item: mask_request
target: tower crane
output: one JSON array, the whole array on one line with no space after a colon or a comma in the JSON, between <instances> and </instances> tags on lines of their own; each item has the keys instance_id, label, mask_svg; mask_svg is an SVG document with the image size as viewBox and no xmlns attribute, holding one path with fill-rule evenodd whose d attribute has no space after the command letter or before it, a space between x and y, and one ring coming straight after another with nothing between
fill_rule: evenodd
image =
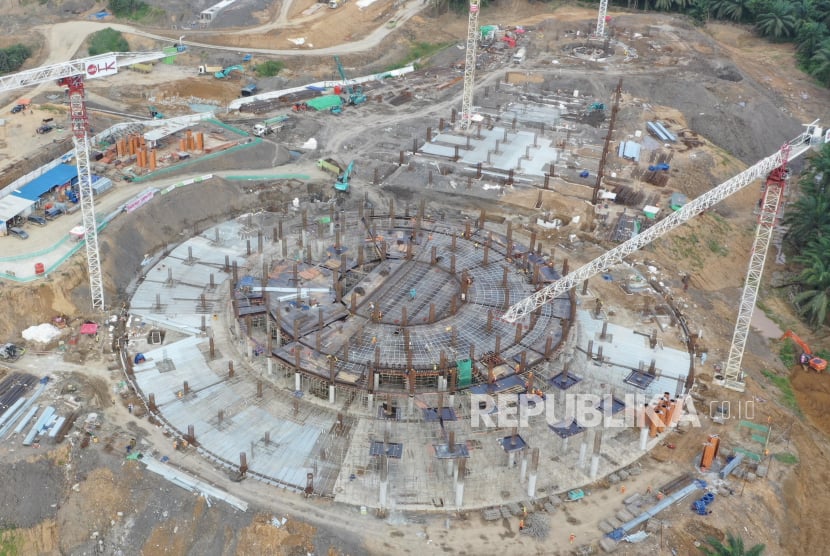
<instances>
[{"instance_id":1,"label":"tower crane","mask_svg":"<svg viewBox=\"0 0 830 556\"><path fill-rule=\"evenodd\" d=\"M67 88L69 93L69 108L78 176L79 194L83 223L92 305L92 311L103 311L105 306L103 284L98 244L97 225L93 199L92 178L89 155L89 125L85 102L84 83L85 79L104 77L117 73L118 65L130 65L164 58L176 54L161 52L140 52L136 53L109 53L50 65L5 76L0 76L0 93L47 82L54 82Z\"/></svg>"},{"instance_id":2,"label":"tower crane","mask_svg":"<svg viewBox=\"0 0 830 556\"><path fill-rule=\"evenodd\" d=\"M785 179L787 162L802 155L822 140L822 132L817 120L806 126L806 130L787 143L780 150L758 162L744 171L693 200L646 230L510 307L502 317L508 322L515 323L529 316L532 312L557 298L582 282L620 262L627 256L635 252L709 208L761 178L767 177L767 187L765 191L747 278L743 292L741 306L730 353L724 373L723 385L734 390L743 391L743 376L740 366L766 255Z\"/></svg>"},{"instance_id":3,"label":"tower crane","mask_svg":"<svg viewBox=\"0 0 830 556\"><path fill-rule=\"evenodd\" d=\"M470 0L469 6L468 29L466 47L466 54L464 72L464 84L462 100L461 121L461 125L462 129L468 129L470 125L472 116L473 96L473 91L475 80L475 71L477 55L478 33L479 0Z\"/></svg>"},{"instance_id":4,"label":"tower crane","mask_svg":"<svg viewBox=\"0 0 830 556\"><path fill-rule=\"evenodd\" d=\"M608 0L600 0L600 2L596 27L595 33L596 37L601 38L605 36L605 30L607 15Z\"/></svg>"}]
</instances>

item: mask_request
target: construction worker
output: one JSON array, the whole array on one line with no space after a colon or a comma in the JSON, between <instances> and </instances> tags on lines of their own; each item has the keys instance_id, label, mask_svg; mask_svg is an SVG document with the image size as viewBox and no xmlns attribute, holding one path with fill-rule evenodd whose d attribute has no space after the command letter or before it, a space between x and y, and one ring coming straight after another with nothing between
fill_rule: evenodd
<instances>
[{"instance_id":1,"label":"construction worker","mask_svg":"<svg viewBox=\"0 0 830 556\"><path fill-rule=\"evenodd\" d=\"M521 532L524 528L524 519L521 519L519 523L519 529Z\"/></svg>"},{"instance_id":2,"label":"construction worker","mask_svg":"<svg viewBox=\"0 0 830 556\"><path fill-rule=\"evenodd\" d=\"M575 538L576 538L575 534L571 533L569 537L569 543L572 544L575 542Z\"/></svg>"},{"instance_id":3,"label":"construction worker","mask_svg":"<svg viewBox=\"0 0 830 556\"><path fill-rule=\"evenodd\" d=\"M649 485L646 490L646 494L651 494L652 492L652 487Z\"/></svg>"},{"instance_id":4,"label":"construction worker","mask_svg":"<svg viewBox=\"0 0 830 556\"><path fill-rule=\"evenodd\" d=\"M624 495L626 490L626 489L625 485L621 485L620 489L620 493Z\"/></svg>"}]
</instances>

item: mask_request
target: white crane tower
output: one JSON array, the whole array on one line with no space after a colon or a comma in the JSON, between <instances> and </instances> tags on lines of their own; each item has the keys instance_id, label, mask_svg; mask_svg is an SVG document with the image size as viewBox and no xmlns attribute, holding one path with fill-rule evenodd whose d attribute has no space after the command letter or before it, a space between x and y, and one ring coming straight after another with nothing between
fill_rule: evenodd
<instances>
[{"instance_id":1,"label":"white crane tower","mask_svg":"<svg viewBox=\"0 0 830 556\"><path fill-rule=\"evenodd\" d=\"M646 230L512 306L504 314L503 319L512 323L522 320L538 308L552 301L577 285L616 264L621 263L626 256L635 252L733 194L759 179L767 178L748 274L743 291L741 304L729 356L724 370L722 384L731 389L742 391L744 387L741 363L767 252L778 211L779 202L786 179L786 166L788 162L802 155L822 140L822 133L816 121L806 126L805 131L789 142L780 150L737 175L693 200Z\"/></svg>"},{"instance_id":2,"label":"white crane tower","mask_svg":"<svg viewBox=\"0 0 830 556\"><path fill-rule=\"evenodd\" d=\"M608 0L600 0L600 2L596 27L595 33L596 37L601 38L605 36L605 30L607 14Z\"/></svg>"},{"instance_id":3,"label":"white crane tower","mask_svg":"<svg viewBox=\"0 0 830 556\"><path fill-rule=\"evenodd\" d=\"M84 80L112 75L116 73L119 65L123 66L160 59L174 54L161 52L142 52L138 53L110 53L46 66L6 76L0 77L0 93L52 81L68 89L69 97L69 108L78 176L78 185L84 232L92 306L92 311L101 311L105 309L103 282L98 244L98 228L94 208L92 181L89 158L88 118L85 103Z\"/></svg>"},{"instance_id":4,"label":"white crane tower","mask_svg":"<svg viewBox=\"0 0 830 556\"><path fill-rule=\"evenodd\" d=\"M462 129L468 129L470 125L472 117L473 90L475 82L475 71L477 55L478 33L479 0L470 0L469 7L468 30L467 36L465 66L464 71L464 86L462 100L461 122L460 123Z\"/></svg>"}]
</instances>

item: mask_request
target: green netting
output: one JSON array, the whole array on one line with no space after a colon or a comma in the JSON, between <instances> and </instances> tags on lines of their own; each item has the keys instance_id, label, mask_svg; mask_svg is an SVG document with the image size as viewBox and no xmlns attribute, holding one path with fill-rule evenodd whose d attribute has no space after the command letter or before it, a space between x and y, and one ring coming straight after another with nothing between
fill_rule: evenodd
<instances>
[{"instance_id":1,"label":"green netting","mask_svg":"<svg viewBox=\"0 0 830 556\"><path fill-rule=\"evenodd\" d=\"M318 97L305 101L308 107L318 111L327 110L331 108L341 106L342 100L340 96L336 95L326 95Z\"/></svg>"},{"instance_id":2,"label":"green netting","mask_svg":"<svg viewBox=\"0 0 830 556\"><path fill-rule=\"evenodd\" d=\"M472 379L472 361L468 359L457 360L458 382L458 387L462 388L470 386Z\"/></svg>"}]
</instances>

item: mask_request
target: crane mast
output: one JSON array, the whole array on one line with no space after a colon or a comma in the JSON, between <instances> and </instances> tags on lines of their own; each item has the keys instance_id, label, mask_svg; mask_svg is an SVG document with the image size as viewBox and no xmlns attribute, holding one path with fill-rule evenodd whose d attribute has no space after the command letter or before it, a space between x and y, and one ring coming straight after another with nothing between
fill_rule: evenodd
<instances>
[{"instance_id":1,"label":"crane mast","mask_svg":"<svg viewBox=\"0 0 830 556\"><path fill-rule=\"evenodd\" d=\"M735 176L698 197L641 233L605 253L578 269L570 273L510 307L502 317L505 321L514 323L528 316L536 309L552 301L577 285L616 264L620 263L627 256L635 252L714 205L758 179L765 177L773 170L781 166L783 161L797 158L810 149L813 143L819 140L821 133L816 121L809 125L805 131L789 142L789 153L784 149L778 151Z\"/></svg>"},{"instance_id":2,"label":"crane mast","mask_svg":"<svg viewBox=\"0 0 830 556\"><path fill-rule=\"evenodd\" d=\"M788 144L781 149L782 163L769 174L761 202L761 207L747 275L742 294L738 316L729 353L723 374L723 386L739 392L745 390L741 365L765 264L766 257L777 219L780 202L788 177L787 163L790 148Z\"/></svg>"},{"instance_id":3,"label":"crane mast","mask_svg":"<svg viewBox=\"0 0 830 556\"><path fill-rule=\"evenodd\" d=\"M105 307L103 280L100 262L100 255L98 243L98 232L94 206L92 179L89 157L89 140L88 135L89 125L85 102L85 94L83 73L59 80L60 84L69 88L69 105L76 163L78 174L78 185L83 223L90 289L93 311L103 311Z\"/></svg>"},{"instance_id":4,"label":"crane mast","mask_svg":"<svg viewBox=\"0 0 830 556\"><path fill-rule=\"evenodd\" d=\"M600 2L596 27L595 33L596 37L604 37L608 3L608 0L600 0Z\"/></svg>"},{"instance_id":5,"label":"crane mast","mask_svg":"<svg viewBox=\"0 0 830 556\"><path fill-rule=\"evenodd\" d=\"M479 0L470 0L469 6L468 31L467 36L465 66L464 71L464 84L462 100L461 120L460 124L462 129L467 129L470 125L472 116L473 98L473 93L475 78L475 69L477 56L478 32Z\"/></svg>"}]
</instances>

